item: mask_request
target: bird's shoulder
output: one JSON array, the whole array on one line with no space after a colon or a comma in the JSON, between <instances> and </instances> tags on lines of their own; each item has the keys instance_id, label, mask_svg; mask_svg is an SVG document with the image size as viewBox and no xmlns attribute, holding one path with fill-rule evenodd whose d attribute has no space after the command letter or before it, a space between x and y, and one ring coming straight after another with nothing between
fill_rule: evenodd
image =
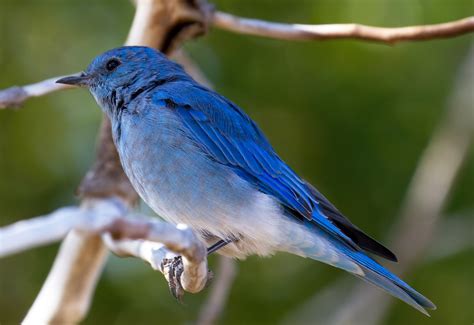
<instances>
[{"instance_id":1,"label":"bird's shoulder","mask_svg":"<svg viewBox=\"0 0 474 325\"><path fill-rule=\"evenodd\" d=\"M159 107L168 109L173 111L182 118L190 122L191 120L201 125L202 127L211 128L219 131L219 135L237 140L246 141L252 141L256 143L267 150L273 150L270 144L258 127L245 112L242 111L238 106L228 99L214 91L192 81L185 80L185 81L174 82L167 84L160 88L153 96L153 103Z\"/></svg>"},{"instance_id":2,"label":"bird's shoulder","mask_svg":"<svg viewBox=\"0 0 474 325\"><path fill-rule=\"evenodd\" d=\"M311 212L314 205L311 192L302 179L280 158L256 124L235 104L223 96L196 83L176 82L163 87L153 98L154 103L162 109L172 110L181 120L189 135L209 158L232 168L236 174L250 183L260 191L272 196L289 209L296 210L298 215L311 219Z\"/></svg>"}]
</instances>

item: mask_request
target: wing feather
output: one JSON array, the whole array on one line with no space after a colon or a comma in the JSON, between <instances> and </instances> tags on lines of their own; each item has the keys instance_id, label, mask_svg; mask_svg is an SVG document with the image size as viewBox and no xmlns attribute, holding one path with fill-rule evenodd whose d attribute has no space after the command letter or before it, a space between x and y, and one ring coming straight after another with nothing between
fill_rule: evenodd
<instances>
[{"instance_id":1,"label":"wing feather","mask_svg":"<svg viewBox=\"0 0 474 325\"><path fill-rule=\"evenodd\" d=\"M173 102L172 107L187 129L191 137L209 158L234 169L235 173L252 184L260 191L272 196L282 204L294 216L300 220L307 220L314 223L335 237L345 242L357 250L361 248L392 260L396 260L395 255L386 248L363 233L338 211L324 196L298 176L292 169L279 158L263 134L252 120L234 104L218 94L193 83L193 86L176 89L170 89L166 92L161 93L162 105L166 107L166 103Z\"/></svg>"}]
</instances>

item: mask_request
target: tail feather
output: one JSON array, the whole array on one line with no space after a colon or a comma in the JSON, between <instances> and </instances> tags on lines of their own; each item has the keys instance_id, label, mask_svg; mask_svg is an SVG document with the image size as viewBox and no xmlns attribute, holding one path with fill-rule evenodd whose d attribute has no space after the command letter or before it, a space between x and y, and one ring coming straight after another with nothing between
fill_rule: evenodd
<instances>
[{"instance_id":1,"label":"tail feather","mask_svg":"<svg viewBox=\"0 0 474 325\"><path fill-rule=\"evenodd\" d=\"M407 303L428 316L429 315L426 309L436 309L436 306L428 299L419 293L402 280L366 255L360 252L352 252L347 255L362 269L363 274L353 274L358 277L383 289L389 293Z\"/></svg>"},{"instance_id":2,"label":"tail feather","mask_svg":"<svg viewBox=\"0 0 474 325\"><path fill-rule=\"evenodd\" d=\"M429 315L425 309L436 309L436 306L428 299L419 293L402 280L367 255L362 251L349 246L343 241L335 238L324 231L313 227L312 230L314 236L310 242L301 239L297 236L291 237L289 244L297 249L288 251L326 263L349 272L362 279L383 289L392 295L407 303L426 315Z\"/></svg>"},{"instance_id":3,"label":"tail feather","mask_svg":"<svg viewBox=\"0 0 474 325\"><path fill-rule=\"evenodd\" d=\"M429 317L429 314L426 309L436 309L435 305L425 297L420 294L410 287L404 287L400 286L391 280L367 268L363 267L364 275L362 276L355 274L358 277L385 290L387 292L405 302Z\"/></svg>"}]
</instances>

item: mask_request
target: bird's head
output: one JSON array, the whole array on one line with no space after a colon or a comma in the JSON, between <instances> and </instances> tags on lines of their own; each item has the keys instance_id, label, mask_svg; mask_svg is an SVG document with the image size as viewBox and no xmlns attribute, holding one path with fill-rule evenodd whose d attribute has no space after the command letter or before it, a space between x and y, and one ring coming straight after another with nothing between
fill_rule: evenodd
<instances>
[{"instance_id":1,"label":"bird's head","mask_svg":"<svg viewBox=\"0 0 474 325\"><path fill-rule=\"evenodd\" d=\"M125 104L133 98L133 94L161 81L180 76L187 77L181 66L169 60L160 52L152 48L139 46L126 46L110 50L96 57L83 73L62 78L56 81L58 83L79 86L88 88L104 111L111 113L120 104Z\"/></svg>"}]
</instances>

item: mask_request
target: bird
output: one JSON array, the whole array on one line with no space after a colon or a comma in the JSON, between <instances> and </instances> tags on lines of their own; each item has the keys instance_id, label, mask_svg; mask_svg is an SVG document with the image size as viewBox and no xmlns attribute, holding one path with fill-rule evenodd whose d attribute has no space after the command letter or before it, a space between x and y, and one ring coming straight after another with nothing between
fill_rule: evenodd
<instances>
[{"instance_id":1,"label":"bird","mask_svg":"<svg viewBox=\"0 0 474 325\"><path fill-rule=\"evenodd\" d=\"M156 49L142 46L124 46L107 51L96 57L82 73L62 78L56 82L87 88L110 120L112 136L123 168L133 187L148 206L167 222L187 224L210 246L209 250L238 259L243 259L250 255L268 256L278 252L285 252L319 261L346 271L384 290L427 315L427 309L437 309L432 302L372 258L369 253L393 261L397 261L395 254L359 229L313 186L302 178L281 159L259 127L241 108L225 97L195 81L183 68Z\"/></svg>"}]
</instances>

